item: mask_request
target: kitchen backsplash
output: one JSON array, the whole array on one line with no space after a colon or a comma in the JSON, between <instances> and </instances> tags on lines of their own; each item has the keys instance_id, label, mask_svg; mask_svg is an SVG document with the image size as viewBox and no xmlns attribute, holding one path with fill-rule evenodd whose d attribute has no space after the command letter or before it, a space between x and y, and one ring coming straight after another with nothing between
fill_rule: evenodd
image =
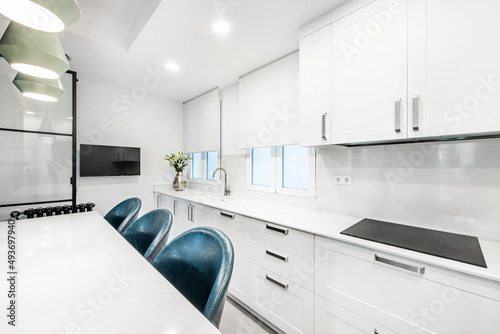
<instances>
[{"instance_id":1,"label":"kitchen backsplash","mask_svg":"<svg viewBox=\"0 0 500 334\"><path fill-rule=\"evenodd\" d=\"M317 170L317 199L278 195L247 190L245 184L245 155L225 155L222 159L222 166L228 170L232 195L256 199L355 216L372 218L429 228L480 236L500 240L500 139L485 139L465 141L420 143L349 148L337 146L326 147L318 149ZM335 175L352 175L352 186L334 185ZM215 187L190 183L189 187L222 194L222 187Z\"/></svg>"}]
</instances>

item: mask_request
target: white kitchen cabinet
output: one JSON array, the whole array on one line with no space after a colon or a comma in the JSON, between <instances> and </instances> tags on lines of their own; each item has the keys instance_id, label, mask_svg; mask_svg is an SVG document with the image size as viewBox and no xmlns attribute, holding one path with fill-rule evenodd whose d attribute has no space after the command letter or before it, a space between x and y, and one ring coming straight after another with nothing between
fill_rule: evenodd
<instances>
[{"instance_id":1,"label":"white kitchen cabinet","mask_svg":"<svg viewBox=\"0 0 500 334\"><path fill-rule=\"evenodd\" d=\"M377 323L363 317L358 314L347 309L322 297L315 295L315 328L314 333L317 334L396 334L396 332L390 330Z\"/></svg>"},{"instance_id":2,"label":"white kitchen cabinet","mask_svg":"<svg viewBox=\"0 0 500 334\"><path fill-rule=\"evenodd\" d=\"M478 3L464 0L455 1L451 0L386 0L364 1L358 0L349 2L302 29L309 34L302 37L300 58L301 88L301 144L311 146L325 144L351 144L400 141L412 139L448 137L457 138L500 133L500 67L496 65L500 55L500 45L492 40L491 32L500 28L496 15L500 10L500 1L486 0ZM321 140L321 116L326 113L330 130L326 129L327 140ZM326 61L326 50L331 49L330 63ZM328 34L332 35L330 45L324 41ZM324 82L329 74L331 78L330 84ZM330 94L324 91L325 86L330 88ZM330 96L330 103L325 99Z\"/></svg>"},{"instance_id":3,"label":"white kitchen cabinet","mask_svg":"<svg viewBox=\"0 0 500 334\"><path fill-rule=\"evenodd\" d=\"M234 260L233 271L228 291L233 297L246 304L249 304L249 281L250 247L250 218L228 212L219 210L217 215L215 217L215 227L219 229L226 234L232 243L234 251Z\"/></svg>"},{"instance_id":4,"label":"white kitchen cabinet","mask_svg":"<svg viewBox=\"0 0 500 334\"><path fill-rule=\"evenodd\" d=\"M405 139L407 135L406 125L407 113L406 107L407 101L407 1L377 0L332 23L331 27L332 45L331 71L332 77L331 91L332 107L331 117L332 131L332 144Z\"/></svg>"},{"instance_id":5,"label":"white kitchen cabinet","mask_svg":"<svg viewBox=\"0 0 500 334\"><path fill-rule=\"evenodd\" d=\"M331 25L326 26L300 39L300 60L299 64L300 72L300 145L305 146L317 146L331 143L330 129L331 107L331 47L332 43L331 30Z\"/></svg>"},{"instance_id":6,"label":"white kitchen cabinet","mask_svg":"<svg viewBox=\"0 0 500 334\"><path fill-rule=\"evenodd\" d=\"M192 212L192 204L185 200L169 197L172 201L173 213L173 223L171 232L171 236L168 240L172 240L179 235L190 229L196 227L195 222L191 220Z\"/></svg>"},{"instance_id":7,"label":"white kitchen cabinet","mask_svg":"<svg viewBox=\"0 0 500 334\"><path fill-rule=\"evenodd\" d=\"M258 220L252 218L251 231L251 261L250 306L263 317L282 330L287 333L313 333L314 263L314 238L312 234L283 226Z\"/></svg>"},{"instance_id":8,"label":"white kitchen cabinet","mask_svg":"<svg viewBox=\"0 0 500 334\"><path fill-rule=\"evenodd\" d=\"M438 135L453 135L491 133L500 132L500 67L497 62L500 57L500 44L495 41L494 35L500 28L498 17L500 10L500 2L496 0L469 1L465 0L414 0L409 2L409 99L415 98L419 110L413 110L413 101L409 100L410 116L408 120L409 137L426 137Z\"/></svg>"},{"instance_id":9,"label":"white kitchen cabinet","mask_svg":"<svg viewBox=\"0 0 500 334\"><path fill-rule=\"evenodd\" d=\"M251 262L250 306L258 313L274 325L288 334L313 334L313 323L314 293L299 285L255 264Z\"/></svg>"},{"instance_id":10,"label":"white kitchen cabinet","mask_svg":"<svg viewBox=\"0 0 500 334\"><path fill-rule=\"evenodd\" d=\"M209 207L200 204L194 203L190 203L193 207L192 211L192 215L191 219L194 223L196 227L203 226L211 227L215 227L216 213L217 215L218 211Z\"/></svg>"},{"instance_id":11,"label":"white kitchen cabinet","mask_svg":"<svg viewBox=\"0 0 500 334\"><path fill-rule=\"evenodd\" d=\"M462 274L411 260L346 243L316 236L317 253L322 255L316 258L315 293L356 313L397 333L455 333L459 334L476 333L489 334L498 333L500 329L500 283ZM389 260L390 264L382 263L381 259Z\"/></svg>"}]
</instances>

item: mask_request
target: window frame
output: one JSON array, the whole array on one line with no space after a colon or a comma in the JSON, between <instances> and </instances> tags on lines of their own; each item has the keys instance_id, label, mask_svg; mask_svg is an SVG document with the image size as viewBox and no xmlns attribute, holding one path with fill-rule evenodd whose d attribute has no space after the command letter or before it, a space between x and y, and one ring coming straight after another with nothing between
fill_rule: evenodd
<instances>
[{"instance_id":1,"label":"window frame","mask_svg":"<svg viewBox=\"0 0 500 334\"><path fill-rule=\"evenodd\" d=\"M246 189L252 191L271 193L274 193L279 195L300 196L298 197L317 198L316 184L317 166L317 150L314 148L309 148L309 183L310 189L306 190L285 188L283 186L283 177L282 173L283 161L282 150L283 146L274 146L271 150L271 162L270 166L271 170L271 182L270 186L261 186L252 184L252 149L248 149L246 153Z\"/></svg>"},{"instance_id":2,"label":"window frame","mask_svg":"<svg viewBox=\"0 0 500 334\"><path fill-rule=\"evenodd\" d=\"M253 160L252 153L252 149L247 150L246 159L246 166L247 164L246 173L246 182L248 190L258 191L262 192L275 193L276 173L272 171L275 170L275 149L273 146L271 149L271 178L269 186L255 185L252 182L253 178L252 171L252 164Z\"/></svg>"},{"instance_id":3,"label":"window frame","mask_svg":"<svg viewBox=\"0 0 500 334\"><path fill-rule=\"evenodd\" d=\"M189 154L189 157L192 158L192 154L197 153L201 153L201 160L200 165L201 163L200 179L195 179L191 177L193 172L192 167L192 160L189 161L189 169L188 178L189 182L201 184L216 185L221 185L221 178L216 176L217 180L211 180L207 178L207 167L208 169L207 160L207 152L195 152ZM218 155L217 160L217 168L221 166L220 159L220 151L209 151L212 152L217 152Z\"/></svg>"}]
</instances>

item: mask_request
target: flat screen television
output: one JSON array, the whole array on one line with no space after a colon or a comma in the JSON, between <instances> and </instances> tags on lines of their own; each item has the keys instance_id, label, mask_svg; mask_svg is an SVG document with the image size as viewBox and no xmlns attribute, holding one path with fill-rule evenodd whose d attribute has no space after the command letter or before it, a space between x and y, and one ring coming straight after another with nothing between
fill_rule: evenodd
<instances>
[{"instance_id":1,"label":"flat screen television","mask_svg":"<svg viewBox=\"0 0 500 334\"><path fill-rule=\"evenodd\" d=\"M98 145L80 144L80 177L111 176L123 176L140 175L140 148L130 147L104 146Z\"/></svg>"}]
</instances>

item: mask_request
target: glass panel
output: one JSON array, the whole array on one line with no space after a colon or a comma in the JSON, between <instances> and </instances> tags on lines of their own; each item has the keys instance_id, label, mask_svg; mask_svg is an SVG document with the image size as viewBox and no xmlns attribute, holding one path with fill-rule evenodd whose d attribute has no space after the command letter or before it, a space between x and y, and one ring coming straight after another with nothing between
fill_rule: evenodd
<instances>
[{"instance_id":1,"label":"glass panel","mask_svg":"<svg viewBox=\"0 0 500 334\"><path fill-rule=\"evenodd\" d=\"M282 187L292 189L309 190L309 148L296 145L282 146Z\"/></svg>"},{"instance_id":2,"label":"glass panel","mask_svg":"<svg viewBox=\"0 0 500 334\"><path fill-rule=\"evenodd\" d=\"M208 152L206 153L207 169L207 180L216 181L218 180L218 176L212 177L213 173L216 168L218 168L218 154L217 150L212 152Z\"/></svg>"},{"instance_id":3,"label":"glass panel","mask_svg":"<svg viewBox=\"0 0 500 334\"><path fill-rule=\"evenodd\" d=\"M252 184L262 186L271 186L271 154L272 150L271 146L266 148L260 148L252 149Z\"/></svg>"},{"instance_id":4,"label":"glass panel","mask_svg":"<svg viewBox=\"0 0 500 334\"><path fill-rule=\"evenodd\" d=\"M191 156L192 160L191 161L191 178L194 179L201 179L201 163L202 153L192 153Z\"/></svg>"},{"instance_id":5,"label":"glass panel","mask_svg":"<svg viewBox=\"0 0 500 334\"><path fill-rule=\"evenodd\" d=\"M2 178L2 185L0 189L0 205L41 201L63 200L72 198L72 188L70 184L70 179L72 171L72 137L0 131L0 153L2 160L0 167L0 174Z\"/></svg>"},{"instance_id":6,"label":"glass panel","mask_svg":"<svg viewBox=\"0 0 500 334\"><path fill-rule=\"evenodd\" d=\"M0 128L17 129L36 131L43 131L68 134L72 133L72 76L66 73L61 76L61 82L65 91L57 102L49 102L39 101L25 97L19 91L12 82L16 74L6 61L0 61ZM50 120L50 126L47 125L46 119Z\"/></svg>"}]
</instances>

